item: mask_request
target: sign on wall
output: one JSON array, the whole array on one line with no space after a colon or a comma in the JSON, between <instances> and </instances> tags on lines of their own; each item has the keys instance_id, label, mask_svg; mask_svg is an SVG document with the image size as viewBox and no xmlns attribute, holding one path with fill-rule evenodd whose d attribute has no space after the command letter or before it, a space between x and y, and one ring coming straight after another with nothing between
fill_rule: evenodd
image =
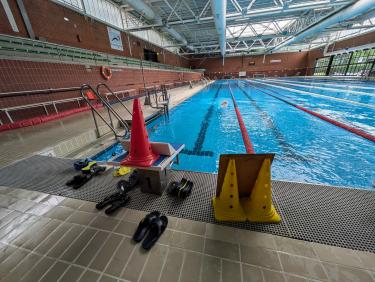
<instances>
[{"instance_id":1,"label":"sign on wall","mask_svg":"<svg viewBox=\"0 0 375 282\"><path fill-rule=\"evenodd\" d=\"M281 63L281 59L271 59L270 61L271 65L273 63Z\"/></svg>"},{"instance_id":2,"label":"sign on wall","mask_svg":"<svg viewBox=\"0 0 375 282\"><path fill-rule=\"evenodd\" d=\"M121 35L120 31L117 30L110 27L107 27L108 31L108 33L110 44L112 49L123 51L123 47L122 42Z\"/></svg>"},{"instance_id":3,"label":"sign on wall","mask_svg":"<svg viewBox=\"0 0 375 282\"><path fill-rule=\"evenodd\" d=\"M246 71L240 71L239 73L239 77L246 77Z\"/></svg>"}]
</instances>

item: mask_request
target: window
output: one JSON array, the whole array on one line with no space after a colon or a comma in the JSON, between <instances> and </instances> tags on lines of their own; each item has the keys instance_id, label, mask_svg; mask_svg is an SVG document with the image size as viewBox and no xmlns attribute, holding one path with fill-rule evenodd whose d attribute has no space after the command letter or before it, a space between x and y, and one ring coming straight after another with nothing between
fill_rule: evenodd
<instances>
[{"instance_id":1,"label":"window","mask_svg":"<svg viewBox=\"0 0 375 282\"><path fill-rule=\"evenodd\" d=\"M109 0L55 0L69 7L80 11L85 13L94 18L99 19L106 23L110 24L116 27L120 30L133 27L138 27L144 25L144 23L123 9L118 5ZM135 31L131 33L137 37L152 43L161 47L165 46L171 46L175 45L174 41L167 37L163 34L155 30L144 30L142 31ZM179 47L168 47L164 48L171 52L178 53Z\"/></svg>"},{"instance_id":2,"label":"window","mask_svg":"<svg viewBox=\"0 0 375 282\"><path fill-rule=\"evenodd\" d=\"M338 76L342 76L346 75L346 71L351 55L351 53L347 53L343 54L339 54L334 56L332 62L330 70L329 75Z\"/></svg>"},{"instance_id":3,"label":"window","mask_svg":"<svg viewBox=\"0 0 375 282\"><path fill-rule=\"evenodd\" d=\"M330 57L323 57L325 58L321 58L317 59L316 64L314 70L314 74L312 75L319 76L325 76L327 71L330 60Z\"/></svg>"},{"instance_id":4,"label":"window","mask_svg":"<svg viewBox=\"0 0 375 282\"><path fill-rule=\"evenodd\" d=\"M149 61L158 62L157 53L153 51L146 49L144 49L144 60Z\"/></svg>"},{"instance_id":5,"label":"window","mask_svg":"<svg viewBox=\"0 0 375 282\"><path fill-rule=\"evenodd\" d=\"M356 76L368 76L370 72L374 62L375 58L375 49L370 49L372 50L362 50L354 52L350 61L350 63L348 68L347 75Z\"/></svg>"},{"instance_id":6,"label":"window","mask_svg":"<svg viewBox=\"0 0 375 282\"><path fill-rule=\"evenodd\" d=\"M375 71L374 67L375 55L375 49L371 49L369 50L359 50L348 53L334 55L330 64L331 57L326 57L317 59L314 71L314 76L323 76L327 74L329 69L329 76L368 76Z\"/></svg>"}]
</instances>

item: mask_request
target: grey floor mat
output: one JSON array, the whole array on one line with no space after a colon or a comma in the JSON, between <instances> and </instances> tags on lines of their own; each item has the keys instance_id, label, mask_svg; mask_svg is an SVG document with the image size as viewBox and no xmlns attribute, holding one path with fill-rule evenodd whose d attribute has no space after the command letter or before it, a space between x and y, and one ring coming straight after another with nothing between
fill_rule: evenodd
<instances>
[{"instance_id":1,"label":"grey floor mat","mask_svg":"<svg viewBox=\"0 0 375 282\"><path fill-rule=\"evenodd\" d=\"M216 175L184 171L172 171L170 181L179 180L183 177L190 179L195 183L192 195L184 200L169 197L165 192L162 196L141 193L138 188L130 192L131 200L128 206L130 208L147 211L158 210L168 215L200 221L227 225L239 228L271 233L277 235L366 251L375 252L375 191L343 188L278 181L273 181L273 193L274 203L282 218L282 222L278 224L230 223L219 223L214 220L211 200L215 193L216 181ZM77 191L65 185L66 181L76 174L72 167L73 160L41 156L33 156L0 170L0 185L37 191L95 202L116 191L116 184L119 179L113 177L110 170L100 176L95 177Z\"/></svg>"}]
</instances>

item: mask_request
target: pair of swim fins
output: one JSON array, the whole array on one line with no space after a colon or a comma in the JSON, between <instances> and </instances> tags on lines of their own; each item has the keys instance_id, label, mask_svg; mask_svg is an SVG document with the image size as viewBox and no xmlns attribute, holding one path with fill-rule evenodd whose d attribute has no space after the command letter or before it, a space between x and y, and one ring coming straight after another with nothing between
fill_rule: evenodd
<instances>
[{"instance_id":1,"label":"pair of swim fins","mask_svg":"<svg viewBox=\"0 0 375 282\"><path fill-rule=\"evenodd\" d=\"M73 189L77 189L81 187L95 176L105 171L106 169L105 167L96 165L92 167L91 168L89 172L80 174L75 176L70 180L66 182L66 184L67 186L71 186Z\"/></svg>"},{"instance_id":2,"label":"pair of swim fins","mask_svg":"<svg viewBox=\"0 0 375 282\"><path fill-rule=\"evenodd\" d=\"M113 213L121 207L125 207L126 205L130 200L130 196L123 192L117 192L105 198L104 199L103 201L99 202L96 206L97 209L100 210L108 206L109 206L105 211L106 214L109 215Z\"/></svg>"},{"instance_id":3,"label":"pair of swim fins","mask_svg":"<svg viewBox=\"0 0 375 282\"><path fill-rule=\"evenodd\" d=\"M80 171L84 168L88 166L89 166L90 162L92 166L92 163L96 163L96 162L89 158L87 158L85 159L79 160L74 162L73 166L75 170Z\"/></svg>"},{"instance_id":4,"label":"pair of swim fins","mask_svg":"<svg viewBox=\"0 0 375 282\"><path fill-rule=\"evenodd\" d=\"M109 206L105 211L106 214L109 215L113 213L117 210L122 207L125 207L128 202L130 201L130 196L126 194L137 185L139 181L139 176L137 171L133 171L133 173L129 176L128 180L122 180L117 183L117 186L118 192L115 193L103 199L103 201L99 202L96 206L96 208L100 210L108 206Z\"/></svg>"},{"instance_id":5,"label":"pair of swim fins","mask_svg":"<svg viewBox=\"0 0 375 282\"><path fill-rule=\"evenodd\" d=\"M184 199L190 195L194 184L193 183L193 182L188 180L184 178L181 178L183 179L179 182L171 182L168 187L167 190L168 193L173 196L177 196L179 198Z\"/></svg>"},{"instance_id":6,"label":"pair of swim fins","mask_svg":"<svg viewBox=\"0 0 375 282\"><path fill-rule=\"evenodd\" d=\"M142 248L146 250L150 250L161 236L165 230L168 224L168 219L165 215L161 215L159 211L153 211L145 216L141 221L138 226L133 236L133 240L138 243L143 240L142 244Z\"/></svg>"}]
</instances>

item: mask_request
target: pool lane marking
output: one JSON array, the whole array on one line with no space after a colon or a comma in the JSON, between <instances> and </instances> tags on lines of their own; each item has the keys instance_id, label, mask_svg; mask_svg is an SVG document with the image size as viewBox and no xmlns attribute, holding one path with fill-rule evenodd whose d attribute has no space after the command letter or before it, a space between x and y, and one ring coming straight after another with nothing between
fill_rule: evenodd
<instances>
[{"instance_id":1,"label":"pool lane marking","mask_svg":"<svg viewBox=\"0 0 375 282\"><path fill-rule=\"evenodd\" d=\"M336 126L344 129L348 131L366 139L370 141L375 142L375 136L362 130L348 125L338 121L336 121L330 118L320 114L293 103L289 101L274 95L266 92L265 91L260 89L260 88L253 85L248 81L247 82L249 86L257 89L261 92L281 101L290 105L309 114L319 118ZM271 90L266 89L270 92Z\"/></svg>"},{"instance_id":2,"label":"pool lane marking","mask_svg":"<svg viewBox=\"0 0 375 282\"><path fill-rule=\"evenodd\" d=\"M296 153L294 149L292 149L292 147L286 140L283 134L278 129L273 122L272 118L266 112L261 109L253 98L251 98L249 94L240 86L238 82L237 81L238 87L243 93L251 102L269 129L271 129L277 140L281 148L284 152L286 156L299 161L308 162L307 158L304 157Z\"/></svg>"},{"instance_id":3,"label":"pool lane marking","mask_svg":"<svg viewBox=\"0 0 375 282\"><path fill-rule=\"evenodd\" d=\"M345 88L354 88L361 89L374 90L374 87L369 87L357 85L349 85L351 86L346 85L342 85L334 83L327 82L321 81L323 82L312 82L304 80L303 83L314 84L321 85L323 83L327 85L340 87ZM284 81L289 81L298 83L301 81L295 80L294 80L289 79ZM350 82L349 80L348 82Z\"/></svg>"},{"instance_id":4,"label":"pool lane marking","mask_svg":"<svg viewBox=\"0 0 375 282\"><path fill-rule=\"evenodd\" d=\"M220 85L217 90L211 104L206 113L202 121L199 133L194 146L193 150L183 149L181 153L184 154L188 155L203 156L209 156L211 157L215 154L211 151L202 151L203 146L204 142L210 122L211 121L214 110L214 102L218 97L218 95L222 85Z\"/></svg>"},{"instance_id":5,"label":"pool lane marking","mask_svg":"<svg viewBox=\"0 0 375 282\"><path fill-rule=\"evenodd\" d=\"M247 153L251 154L255 154L255 152L253 146L246 128L242 117L235 99L229 82L228 81L228 86L231 96L234 106L237 118L242 136L243 140L246 150Z\"/></svg>"},{"instance_id":6,"label":"pool lane marking","mask_svg":"<svg viewBox=\"0 0 375 282\"><path fill-rule=\"evenodd\" d=\"M351 101L344 99L332 97L331 96L321 95L316 93L305 91L295 89L287 87L276 85L269 83L260 82L259 80L254 80L256 81L251 81L253 82L261 84L268 86L272 86L273 87L282 89L287 90L291 92L301 93L301 94L313 96L337 101L350 104L357 105L368 108L375 109L375 106L364 104L359 102Z\"/></svg>"},{"instance_id":7,"label":"pool lane marking","mask_svg":"<svg viewBox=\"0 0 375 282\"><path fill-rule=\"evenodd\" d=\"M268 79L264 81L270 81L276 83L285 84L300 87L310 88L317 89L332 91L344 93L344 94L348 93L356 95L361 95L366 96L375 97L375 94L370 93L362 92L357 91L332 88L319 86L312 86L307 83L300 82L294 83L287 82L280 80L272 79ZM301 85L303 84L308 84L306 85Z\"/></svg>"}]
</instances>

